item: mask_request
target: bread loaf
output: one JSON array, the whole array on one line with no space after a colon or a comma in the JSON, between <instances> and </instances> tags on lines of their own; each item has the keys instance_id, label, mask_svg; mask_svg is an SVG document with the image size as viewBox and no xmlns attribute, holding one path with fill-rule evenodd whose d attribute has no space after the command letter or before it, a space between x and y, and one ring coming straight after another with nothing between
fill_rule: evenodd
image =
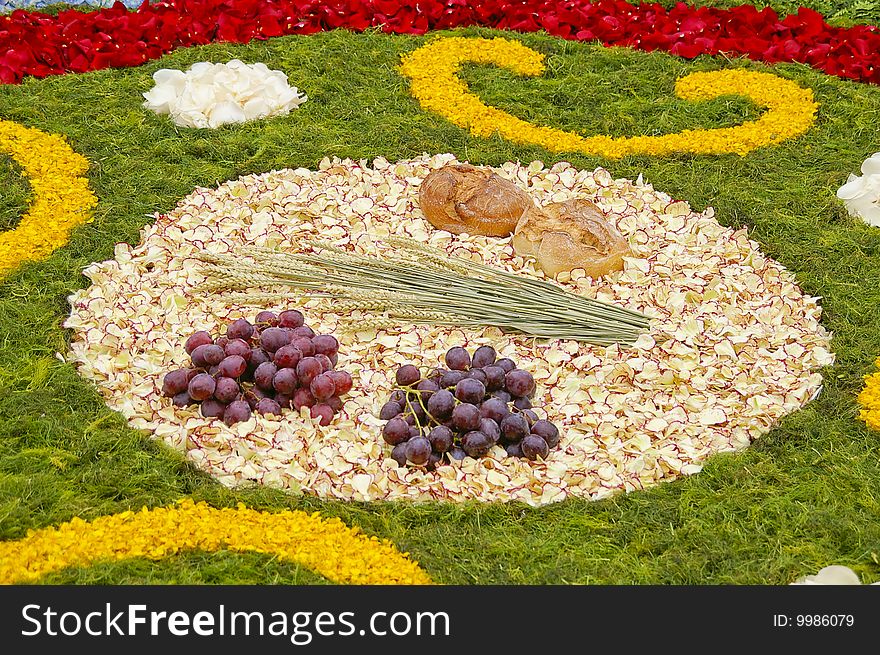
<instances>
[{"instance_id":1,"label":"bread loaf","mask_svg":"<svg viewBox=\"0 0 880 655\"><path fill-rule=\"evenodd\" d=\"M502 237L509 236L526 210L534 205L529 196L513 183L500 177L489 169L463 164L445 166L430 173L423 181L419 190L419 204L428 221L436 228L458 234L465 232L469 234Z\"/></svg>"},{"instance_id":2,"label":"bread loaf","mask_svg":"<svg viewBox=\"0 0 880 655\"><path fill-rule=\"evenodd\" d=\"M618 230L609 223L596 205L586 200L575 199L562 202L552 203L542 208L535 206L526 212L517 224L512 241L516 254L535 258L539 267L547 274L553 276L563 271L569 271L579 268L585 270L587 275L594 279L623 268L623 257L631 255L628 242Z\"/></svg>"}]
</instances>

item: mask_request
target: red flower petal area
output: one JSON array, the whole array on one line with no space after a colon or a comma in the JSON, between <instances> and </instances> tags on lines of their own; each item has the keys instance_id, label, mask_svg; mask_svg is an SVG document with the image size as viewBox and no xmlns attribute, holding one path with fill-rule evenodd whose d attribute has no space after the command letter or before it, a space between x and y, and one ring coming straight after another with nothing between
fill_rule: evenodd
<instances>
[{"instance_id":1,"label":"red flower petal area","mask_svg":"<svg viewBox=\"0 0 880 655\"><path fill-rule=\"evenodd\" d=\"M774 10L744 5L725 10L707 7L696 8L680 3L668 10L657 4L632 5L621 0L485 0L478 3L468 0L173 0L143 5L133 13L117 2L112 8L85 13L67 9L56 16L19 10L0 18L0 82L17 83L25 76L45 77L49 75L139 65L178 48L221 41L239 43L289 34L307 34L338 28L361 31L375 26L394 34L422 34L431 30L468 26L481 26L525 32L541 31L571 40L599 41L608 46L628 46L647 51L662 50L688 59L703 54L743 55L764 62L801 62L832 75L880 85L880 31L876 26L830 27L819 13L805 8L782 19Z\"/></svg>"}]
</instances>

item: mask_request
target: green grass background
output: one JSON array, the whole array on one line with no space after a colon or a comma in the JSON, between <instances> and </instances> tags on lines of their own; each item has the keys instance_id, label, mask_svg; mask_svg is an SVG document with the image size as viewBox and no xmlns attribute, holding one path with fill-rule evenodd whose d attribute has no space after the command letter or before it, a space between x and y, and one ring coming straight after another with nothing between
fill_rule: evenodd
<instances>
[{"instance_id":1,"label":"green grass background","mask_svg":"<svg viewBox=\"0 0 880 655\"><path fill-rule=\"evenodd\" d=\"M419 107L396 69L400 56L432 38L337 32L237 45L221 44L179 51L140 68L53 77L0 88L0 117L64 136L93 163L87 176L100 200L94 222L76 230L69 245L42 262L27 264L0 282L0 539L19 539L30 529L193 497L222 507L244 502L256 508L317 510L396 543L441 583L784 584L831 563L850 565L867 583L880 579L880 436L857 421L856 396L880 349L880 231L847 216L834 192L880 144L880 88L830 77L801 65L765 66L744 60L702 57L693 61L532 35L503 34L549 55L546 75L525 79L491 67L469 67L464 76L486 101L529 120L587 133L648 134L735 124L758 113L745 99L724 98L700 105L678 101L671 92L676 78L693 71L737 67L771 71L813 89L820 108L816 125L803 137L741 157L680 155L660 158L634 156L615 161L474 137ZM607 167L616 178L638 176L700 210L713 205L722 224L747 228L765 252L793 270L806 293L823 297L824 323L833 333L837 363L826 371L823 395L741 453L714 456L699 475L594 503L577 499L537 509L518 504L341 503L262 489L229 491L185 463L182 455L127 427L121 416L108 410L92 386L55 355L67 351L70 335L61 326L69 310L67 295L89 283L79 271L91 262L112 258L115 242L137 243L148 213L170 210L197 186L212 186L239 175L288 167L314 167L325 156L396 159L447 151L475 163L496 165L508 160L569 161L581 168ZM235 57L285 71L310 100L287 117L210 131L179 128L143 108L141 94L152 86L151 74L163 66L183 69L200 60L225 61ZM192 553L158 562L135 560L63 571L43 579L50 583L321 583L314 573L260 555ZM0 229L9 228L27 203L29 188L16 167L0 154ZM850 9L859 3L812 2L812 6ZM495 37L491 30L467 29L456 34Z\"/></svg>"}]
</instances>

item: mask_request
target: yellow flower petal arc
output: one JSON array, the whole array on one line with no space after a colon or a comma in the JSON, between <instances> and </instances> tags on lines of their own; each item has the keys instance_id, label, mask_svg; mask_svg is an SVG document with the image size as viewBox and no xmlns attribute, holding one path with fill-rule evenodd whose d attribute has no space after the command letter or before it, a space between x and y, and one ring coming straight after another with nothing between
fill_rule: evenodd
<instances>
[{"instance_id":1,"label":"yellow flower petal arc","mask_svg":"<svg viewBox=\"0 0 880 655\"><path fill-rule=\"evenodd\" d=\"M240 505L236 508L213 508L205 503L183 500L177 506L131 511L100 517L89 522L76 518L58 526L31 531L24 539L0 543L0 584L31 582L51 572L72 566L87 566L96 561L115 561L138 557L156 560L189 550L255 552L273 555L284 561L298 563L337 583L360 584L431 584L430 577L405 553L401 553L389 542L364 535L356 528L349 528L338 518L321 518L317 513L309 514L300 511L262 512Z\"/></svg>"},{"instance_id":2,"label":"yellow flower petal arc","mask_svg":"<svg viewBox=\"0 0 880 655\"><path fill-rule=\"evenodd\" d=\"M864 388L860 393L858 397L858 401L862 407L859 414L859 418L865 422L869 428L880 431L880 372L876 372L865 376L866 383ZM880 369L880 358L874 363Z\"/></svg>"},{"instance_id":3,"label":"yellow flower petal arc","mask_svg":"<svg viewBox=\"0 0 880 655\"><path fill-rule=\"evenodd\" d=\"M97 205L97 199L90 189L87 179L82 176L88 169L88 160L73 151L61 136L50 134L9 121L0 120L0 152L5 152L21 166L33 192L33 201L27 212L20 220L16 228L0 233L0 275L4 275L25 261L42 259L68 242L70 232L74 227L91 220L91 210Z\"/></svg>"},{"instance_id":4,"label":"yellow flower petal arc","mask_svg":"<svg viewBox=\"0 0 880 655\"><path fill-rule=\"evenodd\" d=\"M737 69L693 73L679 79L675 90L679 98L691 101L702 101L725 95L743 95L767 110L758 120L727 128L684 130L678 133L660 136L613 137L600 135L588 137L550 127L535 125L486 104L469 90L457 74L464 63L493 64L525 76L539 76L544 70L543 55L517 42L498 37L494 39L451 37L439 39L404 56L400 71L411 80L411 92L423 108L437 113L476 136L487 137L497 133L511 141L542 146L554 152L575 152L617 158L630 154L666 155L675 152L711 154L733 153L744 155L757 148L775 144L806 132L814 122L818 105L814 102L812 91L772 74Z\"/></svg>"}]
</instances>

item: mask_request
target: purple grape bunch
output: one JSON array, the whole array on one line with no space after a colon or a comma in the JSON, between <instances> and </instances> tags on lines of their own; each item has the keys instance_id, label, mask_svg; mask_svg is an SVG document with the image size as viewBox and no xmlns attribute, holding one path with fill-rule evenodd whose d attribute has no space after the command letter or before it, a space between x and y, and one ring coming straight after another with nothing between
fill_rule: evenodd
<instances>
[{"instance_id":1,"label":"purple grape bunch","mask_svg":"<svg viewBox=\"0 0 880 655\"><path fill-rule=\"evenodd\" d=\"M384 441L392 447L391 456L400 466L414 466L432 470L443 464L469 456L475 458L483 457L497 444L505 448L508 456L533 460L544 459L560 442L559 430L552 422L540 418L532 408L535 385L533 376L508 358L498 359L496 351L490 346L480 346L472 354L457 345L445 354L445 368L435 368L426 375L413 364L402 365L396 372L394 389L379 414L385 422L382 432Z\"/></svg>"},{"instance_id":2,"label":"purple grape bunch","mask_svg":"<svg viewBox=\"0 0 880 655\"><path fill-rule=\"evenodd\" d=\"M277 314L267 311L258 313L253 324L242 318L228 324L225 335L214 339L207 331L199 331L189 336L184 346L191 359L191 366L169 372L163 379L162 394L171 398L175 406L199 405L201 414L209 418L219 418L229 425L249 420L254 412L265 415L281 416L283 410L309 408L310 416L325 427L344 406L341 398L353 388L353 379L347 371L335 370L338 359L339 342L332 335L317 334L305 324L303 313L294 309Z\"/></svg>"}]
</instances>

